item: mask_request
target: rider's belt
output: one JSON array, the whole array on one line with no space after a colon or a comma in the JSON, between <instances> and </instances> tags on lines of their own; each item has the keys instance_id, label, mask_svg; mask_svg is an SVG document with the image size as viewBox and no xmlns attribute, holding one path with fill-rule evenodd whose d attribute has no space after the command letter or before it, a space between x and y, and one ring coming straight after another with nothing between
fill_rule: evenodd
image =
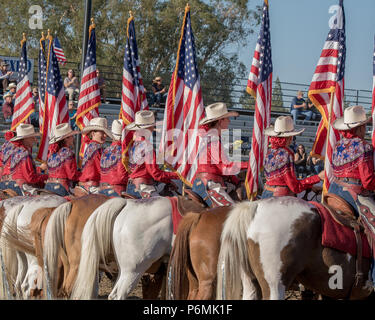
<instances>
[{"instance_id":1,"label":"rider's belt","mask_svg":"<svg viewBox=\"0 0 375 320\"><path fill-rule=\"evenodd\" d=\"M11 181L11 175L4 175L1 177L1 181L3 182L7 181Z\"/></svg>"},{"instance_id":2,"label":"rider's belt","mask_svg":"<svg viewBox=\"0 0 375 320\"><path fill-rule=\"evenodd\" d=\"M275 197L282 196L295 196L295 193L292 192L289 188L290 187L284 186L270 186L266 184L264 188L269 191L273 192L273 196L277 196Z\"/></svg>"},{"instance_id":3,"label":"rider's belt","mask_svg":"<svg viewBox=\"0 0 375 320\"><path fill-rule=\"evenodd\" d=\"M351 178L347 177L341 178L343 177L336 177L336 179L335 177L336 181L341 181L346 183L348 182L352 182L357 184L361 184L361 180L359 179Z\"/></svg>"},{"instance_id":4,"label":"rider's belt","mask_svg":"<svg viewBox=\"0 0 375 320\"><path fill-rule=\"evenodd\" d=\"M63 178L48 178L46 182L47 183L56 183L60 184L65 187L68 191L69 189L69 183L70 183L69 179Z\"/></svg>"},{"instance_id":5,"label":"rider's belt","mask_svg":"<svg viewBox=\"0 0 375 320\"><path fill-rule=\"evenodd\" d=\"M92 186L96 187L100 184L99 183L98 181L86 181L84 182L79 182L79 186L83 186L86 190L87 189Z\"/></svg>"},{"instance_id":6,"label":"rider's belt","mask_svg":"<svg viewBox=\"0 0 375 320\"><path fill-rule=\"evenodd\" d=\"M207 186L208 181L212 181L218 183L219 183L223 186L225 185L223 177L220 176L216 174L210 173L205 173L201 172L197 174L196 177L197 178L201 179L204 184L205 185Z\"/></svg>"},{"instance_id":7,"label":"rider's belt","mask_svg":"<svg viewBox=\"0 0 375 320\"><path fill-rule=\"evenodd\" d=\"M359 179L349 178L336 178L335 181L337 184L345 188L350 192L353 192L358 195L359 194L360 194L365 190L362 185L358 184L360 183L360 180ZM351 184L347 182L354 182L357 184Z\"/></svg>"},{"instance_id":8,"label":"rider's belt","mask_svg":"<svg viewBox=\"0 0 375 320\"><path fill-rule=\"evenodd\" d=\"M109 189L113 190L119 194L120 196L122 192L126 191L126 186L122 184L120 185L121 184L116 185L112 185L108 183L100 183L100 190L105 190Z\"/></svg>"},{"instance_id":9,"label":"rider's belt","mask_svg":"<svg viewBox=\"0 0 375 320\"><path fill-rule=\"evenodd\" d=\"M141 177L139 178L129 179L129 183L130 182L135 185L136 189L139 189L140 184L150 185L154 185L154 181L153 179L141 178Z\"/></svg>"}]
</instances>

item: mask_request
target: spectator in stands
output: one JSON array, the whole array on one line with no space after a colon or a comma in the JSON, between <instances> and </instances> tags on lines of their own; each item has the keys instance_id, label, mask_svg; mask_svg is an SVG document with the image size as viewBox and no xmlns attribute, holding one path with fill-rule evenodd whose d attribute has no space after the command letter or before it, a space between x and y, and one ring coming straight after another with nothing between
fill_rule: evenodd
<instances>
[{"instance_id":1,"label":"spectator in stands","mask_svg":"<svg viewBox=\"0 0 375 320\"><path fill-rule=\"evenodd\" d=\"M312 111L313 112L312 119L313 120L319 120L321 119L321 115L319 111L311 101L308 97L306 104L307 102L307 105L308 109Z\"/></svg>"},{"instance_id":2,"label":"spectator in stands","mask_svg":"<svg viewBox=\"0 0 375 320\"><path fill-rule=\"evenodd\" d=\"M97 73L98 83L100 91L101 98L103 102L103 103L107 103L106 100L106 87L104 78L100 75L100 72L98 68L96 72Z\"/></svg>"},{"instance_id":3,"label":"spectator in stands","mask_svg":"<svg viewBox=\"0 0 375 320\"><path fill-rule=\"evenodd\" d=\"M32 91L33 99L35 108L35 112L33 112L30 116L31 123L35 128L39 128L39 95L38 88L36 87L34 87Z\"/></svg>"},{"instance_id":4,"label":"spectator in stands","mask_svg":"<svg viewBox=\"0 0 375 320\"><path fill-rule=\"evenodd\" d=\"M306 166L307 156L305 149L305 147L301 144L299 145L298 146L297 151L294 156L294 162L296 170L297 175L301 178L305 178L307 174Z\"/></svg>"},{"instance_id":5,"label":"spectator in stands","mask_svg":"<svg viewBox=\"0 0 375 320\"><path fill-rule=\"evenodd\" d=\"M8 92L12 94L12 103L15 104L16 94L17 87L16 83L13 82L9 84L7 88Z\"/></svg>"},{"instance_id":6,"label":"spectator in stands","mask_svg":"<svg viewBox=\"0 0 375 320\"><path fill-rule=\"evenodd\" d=\"M318 157L316 156L309 155L307 159L306 165L307 169L310 173L314 175L320 172L324 169L324 161Z\"/></svg>"},{"instance_id":7,"label":"spectator in stands","mask_svg":"<svg viewBox=\"0 0 375 320\"><path fill-rule=\"evenodd\" d=\"M64 81L64 85L66 94L68 94L68 97L69 101L74 100L75 100L75 96L76 94L79 95L79 85L78 78L76 77L73 69L69 69L67 75L67 76Z\"/></svg>"},{"instance_id":8,"label":"spectator in stands","mask_svg":"<svg viewBox=\"0 0 375 320\"><path fill-rule=\"evenodd\" d=\"M76 111L77 111L74 104L74 101L69 101L68 105L69 117L70 121L70 125L73 130L78 130L78 127L76 123Z\"/></svg>"},{"instance_id":9,"label":"spectator in stands","mask_svg":"<svg viewBox=\"0 0 375 320\"><path fill-rule=\"evenodd\" d=\"M5 102L4 103L2 107L3 114L5 121L5 123L10 123L12 122L12 118L14 106L12 102L12 94L9 92L3 96Z\"/></svg>"},{"instance_id":10,"label":"spectator in stands","mask_svg":"<svg viewBox=\"0 0 375 320\"><path fill-rule=\"evenodd\" d=\"M297 91L297 96L293 98L290 108L293 119L295 126L297 120L300 115L304 116L307 121L311 120L313 113L309 108L303 98L303 91Z\"/></svg>"},{"instance_id":11,"label":"spectator in stands","mask_svg":"<svg viewBox=\"0 0 375 320\"><path fill-rule=\"evenodd\" d=\"M292 142L289 147L289 148L293 150L294 153L298 152L297 151L296 136L293 136L293 138Z\"/></svg>"},{"instance_id":12,"label":"spectator in stands","mask_svg":"<svg viewBox=\"0 0 375 320\"><path fill-rule=\"evenodd\" d=\"M157 106L159 106L163 103L165 103L167 96L168 95L167 90L164 84L162 84L162 78L160 77L156 77L153 81L152 87L154 98L153 104Z\"/></svg>"},{"instance_id":13,"label":"spectator in stands","mask_svg":"<svg viewBox=\"0 0 375 320\"><path fill-rule=\"evenodd\" d=\"M0 66L0 81L3 94L4 93L9 84L10 77L13 73L12 71L8 71L7 67L8 69L9 64L3 61Z\"/></svg>"}]
</instances>

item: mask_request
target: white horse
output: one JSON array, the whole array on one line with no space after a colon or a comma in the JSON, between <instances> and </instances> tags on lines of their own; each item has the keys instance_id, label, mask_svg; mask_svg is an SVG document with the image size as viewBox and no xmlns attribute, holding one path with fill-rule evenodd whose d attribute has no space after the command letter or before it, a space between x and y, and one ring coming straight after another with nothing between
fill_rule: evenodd
<instances>
[{"instance_id":1,"label":"white horse","mask_svg":"<svg viewBox=\"0 0 375 320\"><path fill-rule=\"evenodd\" d=\"M72 294L72 299L91 299L97 295L99 261L105 262L110 252L112 240L113 248L119 268L119 275L115 285L108 299L125 299L137 284L141 276L156 262L170 254L173 240L172 207L169 199L161 197L155 197L147 199L131 200L127 199L126 206L119 212L109 215L98 209L90 217L85 225L82 235L82 249L79 270Z\"/></svg>"},{"instance_id":2,"label":"white horse","mask_svg":"<svg viewBox=\"0 0 375 320\"><path fill-rule=\"evenodd\" d=\"M241 299L241 288L247 289L243 296L247 299L265 299L278 300L285 299L285 292L296 279L306 287L318 293L332 298L343 299L347 298L358 299L368 296L372 291L372 287L367 280L356 290L352 290L355 279L356 269L356 259L349 254L322 246L322 230L320 217L314 205L300 199L292 197L281 197L249 202L243 202L235 205L225 221L221 237L221 247L218 261L217 298L222 299ZM331 287L332 266L339 266L343 269L341 282L342 288ZM363 266L364 275L368 273L370 263L369 259L363 259ZM360 199L364 204L366 199Z\"/></svg>"},{"instance_id":3,"label":"white horse","mask_svg":"<svg viewBox=\"0 0 375 320\"><path fill-rule=\"evenodd\" d=\"M48 207L57 207L61 204L66 202L67 200L60 196L56 195L43 195L45 196L29 197L23 197L26 199L22 203L12 208L5 217L2 232L2 249L4 253L4 263L8 270L16 270L13 268L9 268L9 266L16 266L15 258L17 261L17 267L16 269L17 275L14 283L15 291L26 299L30 297L30 291L33 289L37 289L41 290L43 287L43 272L39 266L37 259L34 255L14 249L7 240L7 236L14 237L15 233L19 233L25 239L33 243L33 239L28 229L32 216L37 209Z\"/></svg>"}]
</instances>

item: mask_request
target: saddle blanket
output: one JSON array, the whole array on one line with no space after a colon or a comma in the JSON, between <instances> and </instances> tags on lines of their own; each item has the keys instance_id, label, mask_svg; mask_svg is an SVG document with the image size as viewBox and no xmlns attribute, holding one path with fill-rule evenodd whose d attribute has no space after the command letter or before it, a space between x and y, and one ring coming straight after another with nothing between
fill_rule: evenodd
<instances>
[{"instance_id":1,"label":"saddle blanket","mask_svg":"<svg viewBox=\"0 0 375 320\"><path fill-rule=\"evenodd\" d=\"M173 229L173 233L176 234L177 232L178 226L180 222L183 217L180 213L178 209L178 204L177 206L178 201L177 197L168 197L169 201L170 200L172 207L172 215Z\"/></svg>"},{"instance_id":2,"label":"saddle blanket","mask_svg":"<svg viewBox=\"0 0 375 320\"><path fill-rule=\"evenodd\" d=\"M357 248L355 236L354 231L350 228L342 225L336 222L331 216L328 210L320 203L310 201L310 203L316 207L319 213L322 223L322 246L327 247L348 253L353 256L357 256ZM372 256L370 247L367 239L364 233L361 231L362 245L362 256L366 258L370 258Z\"/></svg>"}]
</instances>

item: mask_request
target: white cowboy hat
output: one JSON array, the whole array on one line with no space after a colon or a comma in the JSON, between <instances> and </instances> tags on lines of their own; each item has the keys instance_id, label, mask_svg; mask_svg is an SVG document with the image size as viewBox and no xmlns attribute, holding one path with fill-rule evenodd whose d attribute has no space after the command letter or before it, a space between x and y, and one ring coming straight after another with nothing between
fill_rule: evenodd
<instances>
[{"instance_id":1,"label":"white cowboy hat","mask_svg":"<svg viewBox=\"0 0 375 320\"><path fill-rule=\"evenodd\" d=\"M10 83L7 88L7 90L10 90L12 88L17 88L17 85L14 83Z\"/></svg>"},{"instance_id":2,"label":"white cowboy hat","mask_svg":"<svg viewBox=\"0 0 375 320\"><path fill-rule=\"evenodd\" d=\"M32 124L20 124L16 129L16 136L13 138L9 140L12 141L16 141L31 137L36 137L41 135L40 133L36 132L35 133L34 127Z\"/></svg>"},{"instance_id":3,"label":"white cowboy hat","mask_svg":"<svg viewBox=\"0 0 375 320\"><path fill-rule=\"evenodd\" d=\"M219 102L220 103L215 103L207 106L205 109L206 117L202 119L199 123L199 125L202 125L207 124L214 121L233 116L235 117L239 115L238 112L228 112L227 107L225 103Z\"/></svg>"},{"instance_id":4,"label":"white cowboy hat","mask_svg":"<svg viewBox=\"0 0 375 320\"><path fill-rule=\"evenodd\" d=\"M78 131L73 131L68 123L64 123L57 125L54 131L54 135L53 136L50 140L49 143L52 144L63 140L66 138L79 133Z\"/></svg>"},{"instance_id":5,"label":"white cowboy hat","mask_svg":"<svg viewBox=\"0 0 375 320\"><path fill-rule=\"evenodd\" d=\"M137 130L144 129L150 127L152 127L156 125L155 121L155 117L153 112L149 110L141 110L143 111L138 111L135 116L135 121L126 126L127 131L128 130Z\"/></svg>"},{"instance_id":6,"label":"white cowboy hat","mask_svg":"<svg viewBox=\"0 0 375 320\"><path fill-rule=\"evenodd\" d=\"M333 127L338 130L344 131L347 130L360 126L367 123L371 121L371 117L366 117L366 112L363 106L357 105L356 106L352 106L345 109L344 112L344 116L335 120L333 123Z\"/></svg>"},{"instance_id":7,"label":"white cowboy hat","mask_svg":"<svg viewBox=\"0 0 375 320\"><path fill-rule=\"evenodd\" d=\"M295 136L300 134L306 129L304 128L297 130L295 129L293 119L289 116L280 116L275 120L275 124L269 127L264 131L265 135L269 136L278 137L284 137Z\"/></svg>"},{"instance_id":8,"label":"white cowboy hat","mask_svg":"<svg viewBox=\"0 0 375 320\"><path fill-rule=\"evenodd\" d=\"M123 121L122 119L115 119L112 123L112 135L114 136L114 140L118 140L117 141L121 140L122 135Z\"/></svg>"},{"instance_id":9,"label":"white cowboy hat","mask_svg":"<svg viewBox=\"0 0 375 320\"><path fill-rule=\"evenodd\" d=\"M97 117L90 120L89 125L83 128L82 133L82 134L86 134L92 131L103 131L106 135L112 139L113 139L113 135L107 127L107 119L105 118Z\"/></svg>"},{"instance_id":10,"label":"white cowboy hat","mask_svg":"<svg viewBox=\"0 0 375 320\"><path fill-rule=\"evenodd\" d=\"M13 95L10 91L6 93L5 93L3 97L3 99L7 98L8 97L13 97Z\"/></svg>"}]
</instances>

